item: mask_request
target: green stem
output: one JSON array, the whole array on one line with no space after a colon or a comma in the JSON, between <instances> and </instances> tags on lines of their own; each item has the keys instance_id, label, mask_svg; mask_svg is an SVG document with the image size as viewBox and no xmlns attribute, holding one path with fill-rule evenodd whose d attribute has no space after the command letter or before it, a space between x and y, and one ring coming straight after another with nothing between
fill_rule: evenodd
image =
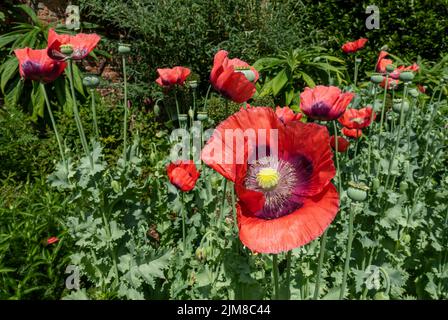
<instances>
[{"instance_id":1,"label":"green stem","mask_svg":"<svg viewBox=\"0 0 448 320\"><path fill-rule=\"evenodd\" d=\"M183 248L184 254L186 251L186 213L184 207L183 195L182 192L180 196L181 198L181 208L182 226L182 232Z\"/></svg>"},{"instance_id":2,"label":"green stem","mask_svg":"<svg viewBox=\"0 0 448 320\"><path fill-rule=\"evenodd\" d=\"M95 136L97 140L99 137L99 132L97 118L96 111L95 98L94 93L94 89L92 89L90 90L91 96L91 105L92 113L94 128Z\"/></svg>"},{"instance_id":3,"label":"green stem","mask_svg":"<svg viewBox=\"0 0 448 320\"><path fill-rule=\"evenodd\" d=\"M406 98L407 93L408 83L404 83L404 91L403 96L400 113L399 123L397 133L395 146L393 150L392 156L389 161L388 171L386 180L385 185L385 190L387 190L390 177L391 173L392 166L398 149L401 138L401 131L403 123L404 106L404 102Z\"/></svg>"},{"instance_id":4,"label":"green stem","mask_svg":"<svg viewBox=\"0 0 448 320\"><path fill-rule=\"evenodd\" d=\"M357 85L358 71L359 66L358 63L356 56L355 57L355 64L354 79L354 86L356 86Z\"/></svg>"},{"instance_id":5,"label":"green stem","mask_svg":"<svg viewBox=\"0 0 448 320\"><path fill-rule=\"evenodd\" d=\"M375 250L375 247L372 247L369 257L368 263L367 266L373 265L372 264L373 258ZM360 299L365 300L368 292L368 290L367 286L365 286L362 294L362 298Z\"/></svg>"},{"instance_id":6,"label":"green stem","mask_svg":"<svg viewBox=\"0 0 448 320\"><path fill-rule=\"evenodd\" d=\"M325 254L326 245L327 233L328 228L323 234L320 240L320 247L319 258L318 267L316 275L316 281L314 293L314 297L312 297L316 300L319 298L320 294L321 273L322 268Z\"/></svg>"},{"instance_id":7,"label":"green stem","mask_svg":"<svg viewBox=\"0 0 448 320\"><path fill-rule=\"evenodd\" d=\"M227 183L227 179L225 177L223 183L224 184L223 189L223 195L222 199L221 208L218 218L218 226L220 225L221 221L222 218L224 217L226 200Z\"/></svg>"},{"instance_id":8,"label":"green stem","mask_svg":"<svg viewBox=\"0 0 448 320\"><path fill-rule=\"evenodd\" d=\"M342 189L342 184L340 171L339 162L338 149L339 145L338 138L338 133L336 121L335 119L333 122L334 133L335 141L335 158L337 171L338 183L338 191L339 193Z\"/></svg>"},{"instance_id":9,"label":"green stem","mask_svg":"<svg viewBox=\"0 0 448 320\"><path fill-rule=\"evenodd\" d=\"M408 150L409 158L411 155L411 129L413 120L413 116L414 108L416 102L415 99L413 99L410 106L410 110L409 111L407 124L408 128L407 140L408 142Z\"/></svg>"},{"instance_id":10,"label":"green stem","mask_svg":"<svg viewBox=\"0 0 448 320\"><path fill-rule=\"evenodd\" d=\"M286 272L286 277L287 295L287 299L290 300L291 296L290 287L291 269L292 251L293 250L289 250L287 253L287 258L286 256L287 261Z\"/></svg>"},{"instance_id":11,"label":"green stem","mask_svg":"<svg viewBox=\"0 0 448 320\"><path fill-rule=\"evenodd\" d=\"M440 93L439 91L438 101L436 105L432 105L432 111L428 125L427 130L424 153L424 159L426 159L427 151L428 153L429 141L429 137L432 127L433 122L438 109L438 107L440 104L441 97L443 92L442 88L439 88Z\"/></svg>"},{"instance_id":12,"label":"green stem","mask_svg":"<svg viewBox=\"0 0 448 320\"><path fill-rule=\"evenodd\" d=\"M278 258L277 254L273 254L272 256L273 260L273 270L274 288L274 298L275 300L279 300L279 275L278 262Z\"/></svg>"},{"instance_id":13,"label":"green stem","mask_svg":"<svg viewBox=\"0 0 448 320\"><path fill-rule=\"evenodd\" d=\"M236 231L238 232L238 228L237 213L235 204L235 190L234 185L231 189L231 194L232 208L233 218L235 226Z\"/></svg>"},{"instance_id":14,"label":"green stem","mask_svg":"<svg viewBox=\"0 0 448 320\"><path fill-rule=\"evenodd\" d=\"M206 93L205 100L203 108L204 113L205 112L207 107L209 94L211 89L211 85L209 85L209 86Z\"/></svg>"},{"instance_id":15,"label":"green stem","mask_svg":"<svg viewBox=\"0 0 448 320\"><path fill-rule=\"evenodd\" d=\"M383 100L381 114L380 126L380 130L379 134L381 135L383 127L384 117L385 109L387 94L388 86L387 84L389 80L388 79L389 75L387 73L386 78L386 84L385 84ZM379 147L380 141L379 139L378 143L378 147Z\"/></svg>"},{"instance_id":16,"label":"green stem","mask_svg":"<svg viewBox=\"0 0 448 320\"><path fill-rule=\"evenodd\" d=\"M112 245L112 237L110 225L105 213L105 209L101 209L102 213L103 222L105 226L107 235L109 239L108 246L111 255L111 259L113 263L113 267L116 277L115 281L115 285L118 286L119 277L119 273L117 264L117 260L116 255L114 249Z\"/></svg>"},{"instance_id":17,"label":"green stem","mask_svg":"<svg viewBox=\"0 0 448 320\"><path fill-rule=\"evenodd\" d=\"M347 283L347 278L349 270L349 266L350 262L352 247L353 237L354 239L353 232L354 213L354 209L353 207L350 211L349 218L349 229L347 245L346 252L345 263L344 267L342 283L339 298L340 300L344 298L345 295L345 291Z\"/></svg>"},{"instance_id":18,"label":"green stem","mask_svg":"<svg viewBox=\"0 0 448 320\"><path fill-rule=\"evenodd\" d=\"M124 87L124 110L123 131L123 154L124 168L126 168L127 164L127 131L128 113L128 109L127 88L127 82L126 63L126 59L124 55L123 54L122 60Z\"/></svg>"},{"instance_id":19,"label":"green stem","mask_svg":"<svg viewBox=\"0 0 448 320\"><path fill-rule=\"evenodd\" d=\"M180 112L179 105L177 97L177 90L176 88L174 92L175 96L175 100L176 108L177 116L178 124L179 128L181 128L180 117L179 118Z\"/></svg>"},{"instance_id":20,"label":"green stem","mask_svg":"<svg viewBox=\"0 0 448 320\"><path fill-rule=\"evenodd\" d=\"M70 58L68 61L69 79L70 85L73 104L73 111L78 130L83 148L87 157L89 158L91 166L92 171L94 167L93 159L89 149L84 131L80 117L79 112L77 105L76 96L74 87L73 72L73 62Z\"/></svg>"},{"instance_id":21,"label":"green stem","mask_svg":"<svg viewBox=\"0 0 448 320\"><path fill-rule=\"evenodd\" d=\"M57 129L55 120L52 112L50 103L46 92L45 85L41 82L40 85L42 92L43 93L47 108L56 138L61 156L62 160L67 171L68 173L68 168L67 163L65 158L64 149L63 150L61 139Z\"/></svg>"}]
</instances>

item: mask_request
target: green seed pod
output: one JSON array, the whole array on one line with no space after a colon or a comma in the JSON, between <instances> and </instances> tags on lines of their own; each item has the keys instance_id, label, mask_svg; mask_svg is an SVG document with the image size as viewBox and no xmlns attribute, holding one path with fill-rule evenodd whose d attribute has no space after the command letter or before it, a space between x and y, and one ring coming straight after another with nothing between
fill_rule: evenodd
<instances>
[{"instance_id":1,"label":"green seed pod","mask_svg":"<svg viewBox=\"0 0 448 320\"><path fill-rule=\"evenodd\" d=\"M372 75L371 78L371 82L378 84L382 82L384 78L382 75Z\"/></svg>"},{"instance_id":2,"label":"green seed pod","mask_svg":"<svg viewBox=\"0 0 448 320\"><path fill-rule=\"evenodd\" d=\"M405 193L408 189L408 183L406 181L402 181L400 184L400 185L399 189L401 193Z\"/></svg>"},{"instance_id":3,"label":"green seed pod","mask_svg":"<svg viewBox=\"0 0 448 320\"><path fill-rule=\"evenodd\" d=\"M113 190L117 193L119 193L121 188L119 182L115 180L114 179L111 183L111 186Z\"/></svg>"},{"instance_id":4,"label":"green seed pod","mask_svg":"<svg viewBox=\"0 0 448 320\"><path fill-rule=\"evenodd\" d=\"M66 45L61 45L60 48L62 54L67 55L71 55L73 52L73 46L70 44L64 44Z\"/></svg>"},{"instance_id":5,"label":"green seed pod","mask_svg":"<svg viewBox=\"0 0 448 320\"><path fill-rule=\"evenodd\" d=\"M389 296L384 292L377 292L374 297L374 300L390 300Z\"/></svg>"},{"instance_id":6,"label":"green seed pod","mask_svg":"<svg viewBox=\"0 0 448 320\"><path fill-rule=\"evenodd\" d=\"M367 191L369 188L363 183L357 183L353 181L349 182L349 187L350 186L347 191L347 194L349 198L355 201L362 202L367 199Z\"/></svg>"},{"instance_id":7,"label":"green seed pod","mask_svg":"<svg viewBox=\"0 0 448 320\"><path fill-rule=\"evenodd\" d=\"M401 108L403 107L404 110L402 111L405 113L407 113L409 109L409 103L406 99L403 103L403 100L401 99L394 99L393 104L393 111L399 114L401 113Z\"/></svg>"},{"instance_id":8,"label":"green seed pod","mask_svg":"<svg viewBox=\"0 0 448 320\"><path fill-rule=\"evenodd\" d=\"M396 66L392 64L390 64L386 66L386 71L390 73L391 72L393 72L396 68Z\"/></svg>"},{"instance_id":9,"label":"green seed pod","mask_svg":"<svg viewBox=\"0 0 448 320\"><path fill-rule=\"evenodd\" d=\"M188 81L187 83L190 88L195 89L196 89L198 85L198 81L194 80L190 80L192 81Z\"/></svg>"},{"instance_id":10,"label":"green seed pod","mask_svg":"<svg viewBox=\"0 0 448 320\"><path fill-rule=\"evenodd\" d=\"M88 75L83 78L83 85L89 88L94 88L98 86L100 81L98 77L94 75Z\"/></svg>"},{"instance_id":11,"label":"green seed pod","mask_svg":"<svg viewBox=\"0 0 448 320\"><path fill-rule=\"evenodd\" d=\"M237 69L237 71L244 74L247 80L251 82L255 81L255 74L252 70L248 69Z\"/></svg>"},{"instance_id":12,"label":"green seed pod","mask_svg":"<svg viewBox=\"0 0 448 320\"><path fill-rule=\"evenodd\" d=\"M208 117L207 112L198 112L197 115L197 119L200 121L204 121L208 119Z\"/></svg>"},{"instance_id":13,"label":"green seed pod","mask_svg":"<svg viewBox=\"0 0 448 320\"><path fill-rule=\"evenodd\" d=\"M128 44L119 44L118 48L118 52L121 54L125 55L130 53L131 51L131 46Z\"/></svg>"},{"instance_id":14,"label":"green seed pod","mask_svg":"<svg viewBox=\"0 0 448 320\"><path fill-rule=\"evenodd\" d=\"M196 249L195 254L196 258L200 261L205 261L206 257L207 253L206 255L206 250L203 248L200 247Z\"/></svg>"},{"instance_id":15,"label":"green seed pod","mask_svg":"<svg viewBox=\"0 0 448 320\"><path fill-rule=\"evenodd\" d=\"M188 119L188 115L186 114L179 114L179 121L182 122L186 122Z\"/></svg>"},{"instance_id":16,"label":"green seed pod","mask_svg":"<svg viewBox=\"0 0 448 320\"><path fill-rule=\"evenodd\" d=\"M413 88L409 90L409 95L414 98L417 98L419 95L419 91L417 89Z\"/></svg>"},{"instance_id":17,"label":"green seed pod","mask_svg":"<svg viewBox=\"0 0 448 320\"><path fill-rule=\"evenodd\" d=\"M399 77L400 79L401 80L405 82L409 82L413 80L415 76L414 75L412 72L402 72Z\"/></svg>"}]
</instances>

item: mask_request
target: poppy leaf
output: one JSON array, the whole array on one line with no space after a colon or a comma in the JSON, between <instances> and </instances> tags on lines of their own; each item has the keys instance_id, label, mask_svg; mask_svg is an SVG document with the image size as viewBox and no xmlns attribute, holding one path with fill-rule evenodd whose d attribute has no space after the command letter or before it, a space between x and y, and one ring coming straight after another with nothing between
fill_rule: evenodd
<instances>
[{"instance_id":1,"label":"poppy leaf","mask_svg":"<svg viewBox=\"0 0 448 320\"><path fill-rule=\"evenodd\" d=\"M5 93L5 87L9 80L15 75L18 68L18 61L15 57L11 57L2 65L1 72L1 81L0 86L3 93Z\"/></svg>"},{"instance_id":2,"label":"poppy leaf","mask_svg":"<svg viewBox=\"0 0 448 320\"><path fill-rule=\"evenodd\" d=\"M288 80L287 74L285 69L284 69L278 73L272 80L272 91L274 96L277 96L282 89L284 87Z\"/></svg>"}]
</instances>

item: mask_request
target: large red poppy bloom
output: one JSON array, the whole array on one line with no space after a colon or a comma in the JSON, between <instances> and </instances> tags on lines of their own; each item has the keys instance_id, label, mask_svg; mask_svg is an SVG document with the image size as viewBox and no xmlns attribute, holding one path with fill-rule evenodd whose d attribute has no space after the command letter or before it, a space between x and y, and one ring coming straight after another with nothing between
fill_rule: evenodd
<instances>
[{"instance_id":1,"label":"large red poppy bloom","mask_svg":"<svg viewBox=\"0 0 448 320\"><path fill-rule=\"evenodd\" d=\"M48 57L46 49L38 50L34 50L30 48L15 49L14 52L19 62L19 71L22 78L36 81L40 81L44 83L48 83L53 81L57 79L61 74L64 70L66 66L65 62L56 61Z\"/></svg>"},{"instance_id":2,"label":"large red poppy bloom","mask_svg":"<svg viewBox=\"0 0 448 320\"><path fill-rule=\"evenodd\" d=\"M354 97L354 94L349 92L343 93L341 91L338 87L332 86L323 86L319 85L312 89L307 87L300 95L300 108L308 117L319 120L328 121L338 119L345 111L348 105Z\"/></svg>"},{"instance_id":3,"label":"large red poppy bloom","mask_svg":"<svg viewBox=\"0 0 448 320\"><path fill-rule=\"evenodd\" d=\"M79 60L84 59L96 46L101 37L96 34L87 34L79 33L74 36L66 34L57 34L54 29L50 29L48 35L48 43L47 52L50 58L57 60L64 60L68 59ZM62 53L60 47L65 45L68 45L72 47L73 53L69 56Z\"/></svg>"},{"instance_id":4,"label":"large red poppy bloom","mask_svg":"<svg viewBox=\"0 0 448 320\"><path fill-rule=\"evenodd\" d=\"M251 99L256 90L254 83L258 80L259 76L258 72L255 69L245 62L237 58L231 59L228 58L228 51L221 50L214 56L214 62L210 77L211 83L216 90L225 97L237 103L241 103ZM245 74L246 71L251 71L253 78L251 82Z\"/></svg>"},{"instance_id":5,"label":"large red poppy bloom","mask_svg":"<svg viewBox=\"0 0 448 320\"><path fill-rule=\"evenodd\" d=\"M344 53L354 53L363 48L367 42L369 40L365 38L361 38L357 40L352 42L348 42L344 44L341 48L342 49Z\"/></svg>"},{"instance_id":6,"label":"large red poppy bloom","mask_svg":"<svg viewBox=\"0 0 448 320\"><path fill-rule=\"evenodd\" d=\"M337 214L339 203L338 193L330 181L336 175L329 140L329 135L326 127L312 123L305 124L299 121L294 121L284 124L271 108L255 107L239 111L221 123L214 132L202 151L202 160L226 178L234 182L238 198L237 215L240 238L243 244L255 252L264 253L278 253L304 245L322 234Z\"/></svg>"},{"instance_id":7,"label":"large red poppy bloom","mask_svg":"<svg viewBox=\"0 0 448 320\"><path fill-rule=\"evenodd\" d=\"M376 115L371 107L367 107L360 109L347 109L345 112L338 120L343 126L349 129L361 129L369 126L371 122L372 114L373 111L373 120L375 119Z\"/></svg>"},{"instance_id":8,"label":"large red poppy bloom","mask_svg":"<svg viewBox=\"0 0 448 320\"><path fill-rule=\"evenodd\" d=\"M360 129L349 129L345 127L341 129L341 131L344 136L349 137L356 139L360 138L362 135L362 130Z\"/></svg>"},{"instance_id":9,"label":"large red poppy bloom","mask_svg":"<svg viewBox=\"0 0 448 320\"><path fill-rule=\"evenodd\" d=\"M338 147L337 151L342 153L347 151L349 147L350 143L345 138L338 136ZM336 140L334 135L333 134L330 138L330 144L333 149L336 150Z\"/></svg>"},{"instance_id":10,"label":"large red poppy bloom","mask_svg":"<svg viewBox=\"0 0 448 320\"><path fill-rule=\"evenodd\" d=\"M298 121L302 118L302 114L300 113L296 113L288 107L286 106L282 108L282 107L277 106L275 112L279 119L285 124L292 121Z\"/></svg>"},{"instance_id":11,"label":"large red poppy bloom","mask_svg":"<svg viewBox=\"0 0 448 320\"><path fill-rule=\"evenodd\" d=\"M388 52L384 51L380 51L380 54L379 54L376 66L376 71L382 73L386 73L386 66L393 63L394 62L390 59L386 59L386 55L387 57L389 54Z\"/></svg>"},{"instance_id":12,"label":"large red poppy bloom","mask_svg":"<svg viewBox=\"0 0 448 320\"><path fill-rule=\"evenodd\" d=\"M157 71L159 76L155 82L161 86L170 87L177 84L178 85L183 85L186 79L190 74L191 73L190 69L184 67L178 66L175 67L170 69L169 68L161 69L157 69Z\"/></svg>"},{"instance_id":13,"label":"large red poppy bloom","mask_svg":"<svg viewBox=\"0 0 448 320\"><path fill-rule=\"evenodd\" d=\"M179 160L179 161L174 162L167 165L167 172L170 182L179 189L185 192L189 191L193 189L200 175L196 168L196 166L192 160L183 161Z\"/></svg>"}]
</instances>

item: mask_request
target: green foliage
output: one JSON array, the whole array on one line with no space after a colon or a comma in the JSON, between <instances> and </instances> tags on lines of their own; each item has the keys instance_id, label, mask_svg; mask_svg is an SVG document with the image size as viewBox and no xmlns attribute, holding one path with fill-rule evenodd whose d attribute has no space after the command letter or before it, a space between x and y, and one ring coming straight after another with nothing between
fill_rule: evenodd
<instances>
[{"instance_id":1,"label":"green foliage","mask_svg":"<svg viewBox=\"0 0 448 320\"><path fill-rule=\"evenodd\" d=\"M299 105L298 97L300 92L306 86L313 88L318 83L341 84L344 74L343 60L324 53L325 49L318 47L310 47L284 51L273 57L261 58L254 63L254 67L263 75L262 80L257 82L257 87L258 95L262 97L269 95L276 97L279 104L284 105ZM334 66L331 62L339 64L338 66ZM336 81L333 81L335 76Z\"/></svg>"}]
</instances>

